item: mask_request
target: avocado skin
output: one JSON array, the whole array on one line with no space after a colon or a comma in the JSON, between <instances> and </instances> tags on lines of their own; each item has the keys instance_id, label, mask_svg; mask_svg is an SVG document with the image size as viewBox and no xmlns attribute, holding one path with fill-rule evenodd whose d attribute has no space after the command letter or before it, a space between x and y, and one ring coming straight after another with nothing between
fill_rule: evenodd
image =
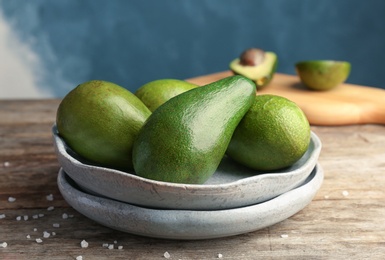
<instances>
[{"instance_id":1,"label":"avocado skin","mask_svg":"<svg viewBox=\"0 0 385 260\"><path fill-rule=\"evenodd\" d=\"M159 79L147 83L140 87L135 93L135 94L152 112L161 105L173 97L191 89L198 87L196 84L190 83L186 81L175 79Z\"/></svg>"},{"instance_id":2,"label":"avocado skin","mask_svg":"<svg viewBox=\"0 0 385 260\"><path fill-rule=\"evenodd\" d=\"M132 149L133 143L145 121L149 117L151 113L147 107L133 94L124 88L113 83L99 80L92 80L79 85L71 91L64 97L59 106L57 111L56 120L57 127L59 134L70 148L79 155L91 163L112 168L123 170L132 170Z\"/></svg>"},{"instance_id":3,"label":"avocado skin","mask_svg":"<svg viewBox=\"0 0 385 260\"><path fill-rule=\"evenodd\" d=\"M276 58L273 64L269 73L259 77L250 77L248 78L252 80L255 82L257 90L260 90L264 88L270 83L274 76L278 66L278 58L275 53L273 54L277 57ZM232 66L232 62L231 61L229 68L230 66L230 70L235 74L233 75L241 75L246 76L239 70L234 70ZM260 66L264 66L264 64L262 64L255 67L256 72L258 70Z\"/></svg>"},{"instance_id":4,"label":"avocado skin","mask_svg":"<svg viewBox=\"0 0 385 260\"><path fill-rule=\"evenodd\" d=\"M263 171L270 171L284 168L291 165L301 158L308 148L311 136L311 132L309 123L303 111L293 102L283 97L275 100L274 95L266 94L262 95L256 95L252 105L235 130L227 150L226 154L235 161L254 170ZM281 118L285 118L290 124L283 124ZM284 107L278 104L284 102Z\"/></svg>"},{"instance_id":5,"label":"avocado skin","mask_svg":"<svg viewBox=\"0 0 385 260\"><path fill-rule=\"evenodd\" d=\"M310 60L308 61L297 62L295 65L296 72L299 77L306 87L312 90L323 91L329 90L334 88L345 81L348 77L350 73L351 69L351 63L343 61L323 60Z\"/></svg>"},{"instance_id":6,"label":"avocado skin","mask_svg":"<svg viewBox=\"0 0 385 260\"><path fill-rule=\"evenodd\" d=\"M141 130L134 144L133 153L134 168L137 175L147 178L161 181L191 184L202 184L215 172L224 155L234 130L253 102L256 90L255 85L252 81L242 76L231 76L198 88L187 91L171 99L155 110Z\"/></svg>"}]
</instances>

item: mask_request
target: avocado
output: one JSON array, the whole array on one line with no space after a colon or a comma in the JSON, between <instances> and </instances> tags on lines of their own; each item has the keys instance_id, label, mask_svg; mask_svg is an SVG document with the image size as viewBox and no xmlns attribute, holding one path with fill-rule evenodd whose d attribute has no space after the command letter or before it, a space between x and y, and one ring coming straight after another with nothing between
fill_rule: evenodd
<instances>
[{"instance_id":1,"label":"avocado","mask_svg":"<svg viewBox=\"0 0 385 260\"><path fill-rule=\"evenodd\" d=\"M56 116L56 122L59 135L63 138L67 145L76 153L91 163L112 168L124 170L129 170L133 168L132 161L132 147L134 140L145 121L151 114L150 110L132 93L124 88L113 83L99 80L92 80L79 85L67 94L61 102L58 108Z\"/></svg>"},{"instance_id":2,"label":"avocado","mask_svg":"<svg viewBox=\"0 0 385 260\"><path fill-rule=\"evenodd\" d=\"M307 150L310 142L311 133L309 123L303 111L293 102L286 98L276 95L264 94L266 95L256 95L254 102L235 130L233 136L226 152L229 157L243 165L258 171L270 171L284 168L291 165L300 159Z\"/></svg>"},{"instance_id":3,"label":"avocado","mask_svg":"<svg viewBox=\"0 0 385 260\"><path fill-rule=\"evenodd\" d=\"M268 85L273 78L277 68L278 63L278 59L277 55L273 52L266 52L260 49L255 48L251 48L246 50L241 54L239 58L234 59L229 65L230 69L233 73L238 75L242 75L254 81L258 90L263 88Z\"/></svg>"},{"instance_id":4,"label":"avocado","mask_svg":"<svg viewBox=\"0 0 385 260\"><path fill-rule=\"evenodd\" d=\"M142 86L138 88L135 94L152 112L158 107L162 104L169 100L169 99L186 91L197 87L197 85L190 83L186 81L175 79L159 79L147 83Z\"/></svg>"},{"instance_id":5,"label":"avocado","mask_svg":"<svg viewBox=\"0 0 385 260\"><path fill-rule=\"evenodd\" d=\"M242 76L231 76L209 84L190 90L172 98L154 111L142 128L134 144L133 151L133 163L136 174L142 177L167 182L193 184L202 184L215 172L224 155L234 130L253 102L256 91L255 84L250 80Z\"/></svg>"},{"instance_id":6,"label":"avocado","mask_svg":"<svg viewBox=\"0 0 385 260\"><path fill-rule=\"evenodd\" d=\"M347 79L350 73L351 67L351 63L344 61L322 60L309 60L307 61L302 61L295 64L296 71L301 80L305 86L312 90L318 90L323 91L332 89L336 87Z\"/></svg>"}]
</instances>

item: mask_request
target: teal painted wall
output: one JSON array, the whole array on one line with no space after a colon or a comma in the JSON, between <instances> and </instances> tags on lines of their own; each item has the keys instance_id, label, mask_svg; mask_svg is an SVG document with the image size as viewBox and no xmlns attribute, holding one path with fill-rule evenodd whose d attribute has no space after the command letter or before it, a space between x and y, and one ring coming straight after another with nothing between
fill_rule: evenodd
<instances>
[{"instance_id":1,"label":"teal painted wall","mask_svg":"<svg viewBox=\"0 0 385 260\"><path fill-rule=\"evenodd\" d=\"M98 0L70 0L62 1L40 0L29 1L19 0L1 0L0 5L4 18L22 41L28 43L41 60L41 74L39 78L39 87L51 89L56 97L64 96L68 90L80 83L92 79L102 79L114 82L134 91L143 84L149 81L161 78L187 78L229 69L227 64L247 47L258 47L276 52L279 57L278 72L295 74L294 66L295 62L308 59L329 59L346 60L352 63L352 72L347 82L385 88L383 77L385 70L385 0L324 0L320 1L300 0L187 0L180 1L172 0L116 0L112 1Z\"/></svg>"}]
</instances>

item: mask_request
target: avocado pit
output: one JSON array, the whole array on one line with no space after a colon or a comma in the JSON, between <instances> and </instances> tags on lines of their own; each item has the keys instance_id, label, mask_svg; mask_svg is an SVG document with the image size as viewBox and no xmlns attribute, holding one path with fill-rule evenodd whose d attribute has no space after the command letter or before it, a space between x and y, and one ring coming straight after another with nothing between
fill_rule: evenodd
<instances>
[{"instance_id":1,"label":"avocado pit","mask_svg":"<svg viewBox=\"0 0 385 260\"><path fill-rule=\"evenodd\" d=\"M262 64L265 59L265 52L261 49L255 48L252 48L248 49L243 52L242 53L240 57L240 64L244 66L257 66L261 64Z\"/></svg>"},{"instance_id":2,"label":"avocado pit","mask_svg":"<svg viewBox=\"0 0 385 260\"><path fill-rule=\"evenodd\" d=\"M267 52L259 48L249 48L242 52L239 57L230 62L229 66L232 72L237 75L241 75L246 77L255 82L257 89L261 89L269 84L273 77L275 73L277 66L278 61L277 56L274 52Z\"/></svg>"}]
</instances>

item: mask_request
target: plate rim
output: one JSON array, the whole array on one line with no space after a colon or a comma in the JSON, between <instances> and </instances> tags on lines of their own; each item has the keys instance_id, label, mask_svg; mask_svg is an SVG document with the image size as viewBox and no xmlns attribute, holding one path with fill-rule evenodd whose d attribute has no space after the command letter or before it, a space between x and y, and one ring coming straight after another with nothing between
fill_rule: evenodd
<instances>
[{"instance_id":1,"label":"plate rim","mask_svg":"<svg viewBox=\"0 0 385 260\"><path fill-rule=\"evenodd\" d=\"M297 213L303 209L311 202L322 185L324 177L324 172L319 163L313 168L314 176L304 184L298 187L267 201L249 206L228 209L212 210L190 210L168 209L156 209L138 206L110 199L88 194L74 187L66 181L63 168L60 168L57 178L58 187L64 199L77 211L88 218L110 228L132 234L149 237L168 239L197 240L198 239L209 239L232 236L252 232L273 225L286 219ZM122 227L117 224L108 223L98 218L99 214L95 217L85 212L85 203L90 203L95 208L99 205L109 212L107 220L111 221L111 214L119 214L119 210L129 212L121 215L122 221L130 221L132 217L140 218L139 222L146 227L145 231L138 231L138 227L135 223L131 226ZM197 225L201 228L208 228L207 225L217 225L213 232L208 234L206 229L205 231L193 226L194 221L203 220L210 220ZM242 217L241 224L231 226L228 222L233 220L233 215L238 215ZM218 219L212 218L218 214L226 215L225 219L225 223L219 223ZM264 219L258 219L258 211L265 211L267 215ZM166 220L167 214L171 216L173 220L180 221L176 224ZM165 230L167 230L163 232L153 230L160 226ZM116 206L112 211L106 208L110 204ZM273 212L269 209L270 205L275 205ZM274 219L274 215L278 212L281 216ZM70 196L79 198L76 203ZM178 230L178 227L183 227L183 230ZM191 231L186 235L185 230ZM282 206L278 208L275 204ZM286 211L285 204L288 209ZM228 232L225 228L229 228Z\"/></svg>"},{"instance_id":2,"label":"plate rim","mask_svg":"<svg viewBox=\"0 0 385 260\"><path fill-rule=\"evenodd\" d=\"M55 123L52 128L52 132L54 139L54 143L55 147L61 154L65 155L65 158L75 165L80 168L86 168L93 167L97 169L128 177L136 181L150 185L153 185L183 190L195 190L197 191L202 190L225 189L230 186L239 185L247 185L247 182L253 181L253 179L260 178L268 178L273 176L277 174L284 175L288 175L295 174L295 172L299 171L299 168L293 170L288 172L261 172L257 175L255 175L230 182L226 183L218 184L194 184L174 183L162 181L154 180L146 178L127 172L111 168L101 166L84 164L72 156L67 152L67 149L70 149L63 139L60 136ZM311 130L311 135L310 142L314 142L314 148L313 153L320 155L322 147L322 143L319 137ZM308 166L311 163L308 159L303 166L304 167Z\"/></svg>"}]
</instances>

